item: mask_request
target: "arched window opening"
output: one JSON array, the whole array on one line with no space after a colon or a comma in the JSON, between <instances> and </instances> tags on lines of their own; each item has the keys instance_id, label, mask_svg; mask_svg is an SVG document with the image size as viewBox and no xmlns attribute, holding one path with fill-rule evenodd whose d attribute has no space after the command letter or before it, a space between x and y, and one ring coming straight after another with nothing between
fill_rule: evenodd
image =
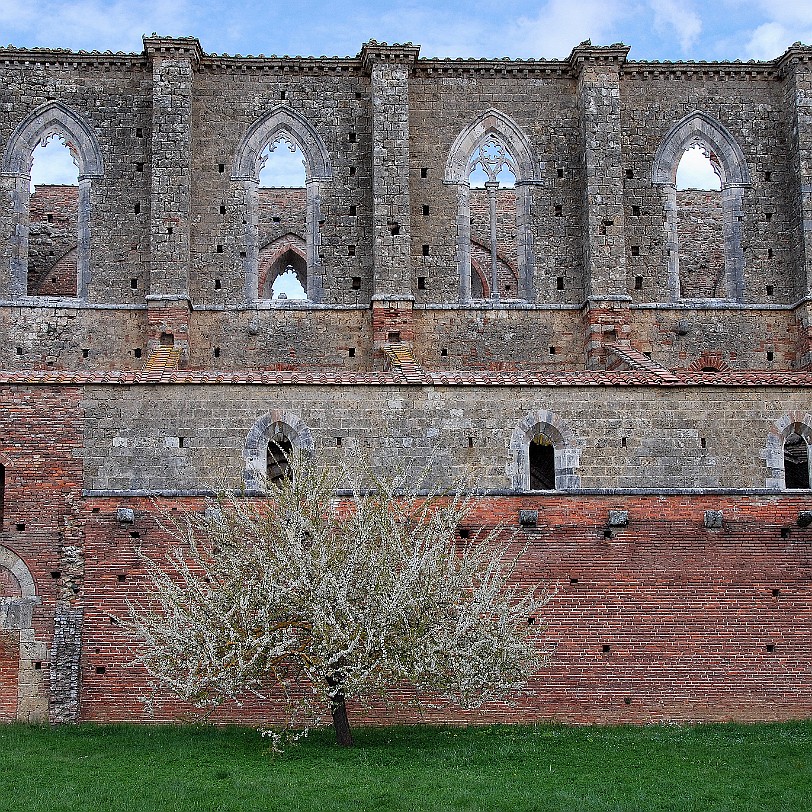
<instances>
[{"instance_id":1,"label":"arched window opening","mask_svg":"<svg viewBox=\"0 0 812 812\"><path fill-rule=\"evenodd\" d=\"M785 485L786 489L810 489L809 450L806 440L794 432L785 439L783 452L784 460Z\"/></svg>"},{"instance_id":2,"label":"arched window opening","mask_svg":"<svg viewBox=\"0 0 812 812\"><path fill-rule=\"evenodd\" d=\"M717 298L725 296L725 260L724 217L721 187L721 169L715 156L706 146L696 143L684 151L678 166L676 177L677 233L679 256L679 281L682 298Z\"/></svg>"},{"instance_id":3,"label":"arched window opening","mask_svg":"<svg viewBox=\"0 0 812 812\"><path fill-rule=\"evenodd\" d=\"M665 136L656 153L652 171L652 182L662 189L669 291L672 301L687 298L726 298L741 302L744 296L744 261L743 240L745 191L750 185L749 174L744 154L733 136L721 123L703 111L694 111L676 123Z\"/></svg>"},{"instance_id":4,"label":"arched window opening","mask_svg":"<svg viewBox=\"0 0 812 812\"><path fill-rule=\"evenodd\" d=\"M27 294L33 296L57 296L76 297L78 284L77 249L79 238L79 175L77 163L63 135L59 133L52 133L43 138L32 154L28 244Z\"/></svg>"},{"instance_id":5,"label":"arched window opening","mask_svg":"<svg viewBox=\"0 0 812 812\"><path fill-rule=\"evenodd\" d=\"M529 458L530 490L554 490L556 486L555 479L555 461L554 446L550 439L544 435L537 435L530 441L528 450Z\"/></svg>"},{"instance_id":6,"label":"arched window opening","mask_svg":"<svg viewBox=\"0 0 812 812\"><path fill-rule=\"evenodd\" d=\"M258 214L258 231L260 244L259 271L258 297L262 299L307 299L307 261L306 256L307 208L306 177L302 152L293 139L282 133L261 152L259 161ZM283 252L265 250L270 245L275 245L283 239L292 244Z\"/></svg>"},{"instance_id":7,"label":"arched window opening","mask_svg":"<svg viewBox=\"0 0 812 812\"><path fill-rule=\"evenodd\" d=\"M516 177L516 162L498 137L491 133L474 152L469 160L471 262L472 266L471 298L516 298L518 294L517 271ZM475 278L474 264L479 266L483 279Z\"/></svg>"},{"instance_id":8,"label":"arched window opening","mask_svg":"<svg viewBox=\"0 0 812 812\"><path fill-rule=\"evenodd\" d=\"M269 485L272 484L278 486L289 476L290 468L290 458L293 451L293 446L290 440L286 437L282 435L277 435L270 440L267 447L266 480Z\"/></svg>"}]
</instances>

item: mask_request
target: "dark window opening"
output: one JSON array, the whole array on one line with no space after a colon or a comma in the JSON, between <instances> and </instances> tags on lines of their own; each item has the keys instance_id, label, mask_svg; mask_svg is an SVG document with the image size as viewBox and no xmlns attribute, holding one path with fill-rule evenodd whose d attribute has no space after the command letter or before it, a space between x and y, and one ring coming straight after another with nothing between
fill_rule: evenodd
<instances>
[{"instance_id":1,"label":"dark window opening","mask_svg":"<svg viewBox=\"0 0 812 812\"><path fill-rule=\"evenodd\" d=\"M557 291L558 290L564 290L565 288L565 284L564 277L557 277L556 284Z\"/></svg>"},{"instance_id":2,"label":"dark window opening","mask_svg":"<svg viewBox=\"0 0 812 812\"><path fill-rule=\"evenodd\" d=\"M425 290L426 288L426 277L417 277L417 286L419 290Z\"/></svg>"},{"instance_id":3,"label":"dark window opening","mask_svg":"<svg viewBox=\"0 0 812 812\"><path fill-rule=\"evenodd\" d=\"M784 442L784 457L785 485L787 489L809 489L810 485L808 445L804 439L797 434L793 433Z\"/></svg>"},{"instance_id":4,"label":"dark window opening","mask_svg":"<svg viewBox=\"0 0 812 812\"><path fill-rule=\"evenodd\" d=\"M165 346L174 347L174 335L171 333L163 332L160 336L159 342L161 346Z\"/></svg>"},{"instance_id":5,"label":"dark window opening","mask_svg":"<svg viewBox=\"0 0 812 812\"><path fill-rule=\"evenodd\" d=\"M293 451L292 444L288 438L280 435L278 435L268 443L267 452L266 475L267 483L279 486L283 480L289 477L290 467L289 461Z\"/></svg>"},{"instance_id":6,"label":"dark window opening","mask_svg":"<svg viewBox=\"0 0 812 812\"><path fill-rule=\"evenodd\" d=\"M428 168L423 167L422 169L421 167L421 175L420 173L421 178L427 178L428 174Z\"/></svg>"},{"instance_id":7,"label":"dark window opening","mask_svg":"<svg viewBox=\"0 0 812 812\"><path fill-rule=\"evenodd\" d=\"M538 435L531 440L529 447L530 490L555 490L555 471L554 448L550 440L545 435Z\"/></svg>"},{"instance_id":8,"label":"dark window opening","mask_svg":"<svg viewBox=\"0 0 812 812\"><path fill-rule=\"evenodd\" d=\"M387 339L389 343L397 343L401 341L401 335L399 331L393 332L388 332Z\"/></svg>"},{"instance_id":9,"label":"dark window opening","mask_svg":"<svg viewBox=\"0 0 812 812\"><path fill-rule=\"evenodd\" d=\"M351 286L353 290L361 290L361 277L355 276L352 277Z\"/></svg>"}]
</instances>

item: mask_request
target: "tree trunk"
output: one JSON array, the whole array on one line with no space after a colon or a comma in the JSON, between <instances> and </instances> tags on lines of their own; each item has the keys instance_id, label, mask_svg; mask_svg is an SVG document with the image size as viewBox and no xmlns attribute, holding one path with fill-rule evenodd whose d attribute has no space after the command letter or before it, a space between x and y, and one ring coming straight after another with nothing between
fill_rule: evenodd
<instances>
[{"instance_id":1,"label":"tree trunk","mask_svg":"<svg viewBox=\"0 0 812 812\"><path fill-rule=\"evenodd\" d=\"M327 681L329 686L336 688L331 697L331 710L333 722L337 743L344 747L349 747L353 746L353 741L346 708L345 700L340 680L333 677L328 677Z\"/></svg>"}]
</instances>

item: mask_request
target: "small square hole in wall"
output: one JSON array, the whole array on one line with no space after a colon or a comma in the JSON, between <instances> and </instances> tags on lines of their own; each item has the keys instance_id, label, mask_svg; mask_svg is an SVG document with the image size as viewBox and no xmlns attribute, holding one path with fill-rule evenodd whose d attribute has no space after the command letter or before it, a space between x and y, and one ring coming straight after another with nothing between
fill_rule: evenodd
<instances>
[{"instance_id":1,"label":"small square hole in wall","mask_svg":"<svg viewBox=\"0 0 812 812\"><path fill-rule=\"evenodd\" d=\"M707 442L705 437L701 437L700 440L700 447L704 450L707 446Z\"/></svg>"},{"instance_id":2,"label":"small square hole in wall","mask_svg":"<svg viewBox=\"0 0 812 812\"><path fill-rule=\"evenodd\" d=\"M98 507L93 507L91 511L93 514L97 514L100 513L100 508Z\"/></svg>"},{"instance_id":3,"label":"small square hole in wall","mask_svg":"<svg viewBox=\"0 0 812 812\"><path fill-rule=\"evenodd\" d=\"M564 169L561 167L560 166L557 170L557 175L559 178L563 178L564 176Z\"/></svg>"},{"instance_id":4,"label":"small square hole in wall","mask_svg":"<svg viewBox=\"0 0 812 812\"><path fill-rule=\"evenodd\" d=\"M767 652L772 654L775 650L775 645L773 644L767 644L765 647Z\"/></svg>"},{"instance_id":5,"label":"small square hole in wall","mask_svg":"<svg viewBox=\"0 0 812 812\"><path fill-rule=\"evenodd\" d=\"M218 172L222 174L225 170L225 165L223 164L218 164Z\"/></svg>"},{"instance_id":6,"label":"small square hole in wall","mask_svg":"<svg viewBox=\"0 0 812 812\"><path fill-rule=\"evenodd\" d=\"M640 211L640 206L636 205L632 205L632 215L635 216L640 216L641 210Z\"/></svg>"},{"instance_id":7,"label":"small square hole in wall","mask_svg":"<svg viewBox=\"0 0 812 812\"><path fill-rule=\"evenodd\" d=\"M400 224L396 222L392 222L388 224L389 226L390 233L393 237L399 235L400 231Z\"/></svg>"},{"instance_id":8,"label":"small square hole in wall","mask_svg":"<svg viewBox=\"0 0 812 812\"><path fill-rule=\"evenodd\" d=\"M350 132L348 135L348 139L350 143L356 143L357 141L357 133L355 132Z\"/></svg>"},{"instance_id":9,"label":"small square hole in wall","mask_svg":"<svg viewBox=\"0 0 812 812\"><path fill-rule=\"evenodd\" d=\"M773 589L772 590L772 595L773 597L777 597L780 596L780 589L775 588Z\"/></svg>"},{"instance_id":10,"label":"small square hole in wall","mask_svg":"<svg viewBox=\"0 0 812 812\"><path fill-rule=\"evenodd\" d=\"M220 348L218 347L214 347L213 350L213 355L216 359L220 357Z\"/></svg>"},{"instance_id":11,"label":"small square hole in wall","mask_svg":"<svg viewBox=\"0 0 812 812\"><path fill-rule=\"evenodd\" d=\"M555 355L556 353L556 347L554 346L550 346L549 349L549 354L551 355Z\"/></svg>"},{"instance_id":12,"label":"small square hole in wall","mask_svg":"<svg viewBox=\"0 0 812 812\"><path fill-rule=\"evenodd\" d=\"M765 212L765 217L766 221L770 222L773 216L772 212L767 212L766 214Z\"/></svg>"},{"instance_id":13,"label":"small square hole in wall","mask_svg":"<svg viewBox=\"0 0 812 812\"><path fill-rule=\"evenodd\" d=\"M441 352L440 353L441 357L446 357L448 356L448 352L447 348L441 348Z\"/></svg>"},{"instance_id":14,"label":"small square hole in wall","mask_svg":"<svg viewBox=\"0 0 812 812\"><path fill-rule=\"evenodd\" d=\"M399 331L393 331L387 333L387 339L389 343L399 343L401 340L401 335Z\"/></svg>"},{"instance_id":15,"label":"small square hole in wall","mask_svg":"<svg viewBox=\"0 0 812 812\"><path fill-rule=\"evenodd\" d=\"M143 137L143 129L139 127L137 127L135 131L135 135L139 138Z\"/></svg>"},{"instance_id":16,"label":"small square hole in wall","mask_svg":"<svg viewBox=\"0 0 812 812\"><path fill-rule=\"evenodd\" d=\"M35 660L34 665L35 670L41 670L42 668L42 661L36 661Z\"/></svg>"},{"instance_id":17,"label":"small square hole in wall","mask_svg":"<svg viewBox=\"0 0 812 812\"><path fill-rule=\"evenodd\" d=\"M140 359L142 356L142 352L141 348L135 348L133 351L134 357Z\"/></svg>"},{"instance_id":18,"label":"small square hole in wall","mask_svg":"<svg viewBox=\"0 0 812 812\"><path fill-rule=\"evenodd\" d=\"M134 214L138 215L141 211L141 207L140 203L135 203L133 207Z\"/></svg>"},{"instance_id":19,"label":"small square hole in wall","mask_svg":"<svg viewBox=\"0 0 812 812\"><path fill-rule=\"evenodd\" d=\"M774 359L774 352L772 351L767 351L766 354L766 360L771 363Z\"/></svg>"},{"instance_id":20,"label":"small square hole in wall","mask_svg":"<svg viewBox=\"0 0 812 812\"><path fill-rule=\"evenodd\" d=\"M428 174L428 168L424 167L420 169L420 177L423 178L427 178Z\"/></svg>"},{"instance_id":21,"label":"small square hole in wall","mask_svg":"<svg viewBox=\"0 0 812 812\"><path fill-rule=\"evenodd\" d=\"M627 447L627 437L623 436L622 438L621 436L621 447Z\"/></svg>"},{"instance_id":22,"label":"small square hole in wall","mask_svg":"<svg viewBox=\"0 0 812 812\"><path fill-rule=\"evenodd\" d=\"M55 580L61 578L61 571L52 571L50 574L51 578Z\"/></svg>"},{"instance_id":23,"label":"small square hole in wall","mask_svg":"<svg viewBox=\"0 0 812 812\"><path fill-rule=\"evenodd\" d=\"M95 673L100 675L104 675L106 672L106 667L104 666L96 666L95 669Z\"/></svg>"},{"instance_id":24,"label":"small square hole in wall","mask_svg":"<svg viewBox=\"0 0 812 812\"><path fill-rule=\"evenodd\" d=\"M764 176L764 178L766 182L770 182L772 174L771 171L765 171Z\"/></svg>"},{"instance_id":25,"label":"small square hole in wall","mask_svg":"<svg viewBox=\"0 0 812 812\"><path fill-rule=\"evenodd\" d=\"M25 523L16 523L15 527L17 531L24 531L25 529Z\"/></svg>"},{"instance_id":26,"label":"small square hole in wall","mask_svg":"<svg viewBox=\"0 0 812 812\"><path fill-rule=\"evenodd\" d=\"M126 574L124 573L118 573L117 578L118 582L125 582L126 580Z\"/></svg>"},{"instance_id":27,"label":"small square hole in wall","mask_svg":"<svg viewBox=\"0 0 812 812\"><path fill-rule=\"evenodd\" d=\"M354 245L348 245L348 256L355 256L356 254L356 246Z\"/></svg>"},{"instance_id":28,"label":"small square hole in wall","mask_svg":"<svg viewBox=\"0 0 812 812\"><path fill-rule=\"evenodd\" d=\"M554 214L559 217L563 215L563 206L559 204L556 204L554 208Z\"/></svg>"},{"instance_id":29,"label":"small square hole in wall","mask_svg":"<svg viewBox=\"0 0 812 812\"><path fill-rule=\"evenodd\" d=\"M767 254L768 259L772 259L773 257L773 249L768 247Z\"/></svg>"},{"instance_id":30,"label":"small square hole in wall","mask_svg":"<svg viewBox=\"0 0 812 812\"><path fill-rule=\"evenodd\" d=\"M341 447L342 445L342 437L336 437L336 447Z\"/></svg>"},{"instance_id":31,"label":"small square hole in wall","mask_svg":"<svg viewBox=\"0 0 812 812\"><path fill-rule=\"evenodd\" d=\"M429 216L430 212L430 208L429 205L423 205L422 208L422 215L425 216Z\"/></svg>"},{"instance_id":32,"label":"small square hole in wall","mask_svg":"<svg viewBox=\"0 0 812 812\"><path fill-rule=\"evenodd\" d=\"M773 285L767 285L766 288L766 295L771 296L772 296L774 292L774 288Z\"/></svg>"},{"instance_id":33,"label":"small square hole in wall","mask_svg":"<svg viewBox=\"0 0 812 812\"><path fill-rule=\"evenodd\" d=\"M286 91L284 90L283 89L280 93L280 100L286 100Z\"/></svg>"},{"instance_id":34,"label":"small square hole in wall","mask_svg":"<svg viewBox=\"0 0 812 812\"><path fill-rule=\"evenodd\" d=\"M54 221L54 215L50 213L46 215L47 222L49 223L53 223Z\"/></svg>"},{"instance_id":35,"label":"small square hole in wall","mask_svg":"<svg viewBox=\"0 0 812 812\"><path fill-rule=\"evenodd\" d=\"M178 448L182 448L186 447L185 442L186 442L186 438L182 436L178 436Z\"/></svg>"},{"instance_id":36,"label":"small square hole in wall","mask_svg":"<svg viewBox=\"0 0 812 812\"><path fill-rule=\"evenodd\" d=\"M351 279L351 288L354 290L361 290L361 277L357 276L353 276Z\"/></svg>"},{"instance_id":37,"label":"small square hole in wall","mask_svg":"<svg viewBox=\"0 0 812 812\"><path fill-rule=\"evenodd\" d=\"M579 583L579 578L575 577L571 577L569 580L570 584L574 585Z\"/></svg>"},{"instance_id":38,"label":"small square hole in wall","mask_svg":"<svg viewBox=\"0 0 812 812\"><path fill-rule=\"evenodd\" d=\"M630 179L634 177L633 170L631 169L626 169L625 173L626 177L626 178Z\"/></svg>"},{"instance_id":39,"label":"small square hole in wall","mask_svg":"<svg viewBox=\"0 0 812 812\"><path fill-rule=\"evenodd\" d=\"M348 348L348 357L353 358L355 357L356 353L356 348L352 347Z\"/></svg>"},{"instance_id":40,"label":"small square hole in wall","mask_svg":"<svg viewBox=\"0 0 812 812\"><path fill-rule=\"evenodd\" d=\"M602 648L603 653L609 653L611 650L611 645L609 644L604 644L603 643Z\"/></svg>"},{"instance_id":41,"label":"small square hole in wall","mask_svg":"<svg viewBox=\"0 0 812 812\"><path fill-rule=\"evenodd\" d=\"M641 276L636 276L635 278L635 282L634 289L637 290L642 290L643 288L643 277Z\"/></svg>"},{"instance_id":42,"label":"small square hole in wall","mask_svg":"<svg viewBox=\"0 0 812 812\"><path fill-rule=\"evenodd\" d=\"M135 167L137 172L143 172L144 168L144 163L142 162L136 162Z\"/></svg>"},{"instance_id":43,"label":"small square hole in wall","mask_svg":"<svg viewBox=\"0 0 812 812\"><path fill-rule=\"evenodd\" d=\"M140 538L140 532L136 531L131 531L130 533L130 537L133 538Z\"/></svg>"},{"instance_id":44,"label":"small square hole in wall","mask_svg":"<svg viewBox=\"0 0 812 812\"><path fill-rule=\"evenodd\" d=\"M170 225L167 229L167 233L170 237L173 233L173 227L171 226Z\"/></svg>"},{"instance_id":45,"label":"small square hole in wall","mask_svg":"<svg viewBox=\"0 0 812 812\"><path fill-rule=\"evenodd\" d=\"M430 252L430 246L426 244L422 244L422 255L425 256L429 256Z\"/></svg>"},{"instance_id":46,"label":"small square hole in wall","mask_svg":"<svg viewBox=\"0 0 812 812\"><path fill-rule=\"evenodd\" d=\"M563 290L565 289L564 278L559 276L556 281L556 286L557 290Z\"/></svg>"},{"instance_id":47,"label":"small square hole in wall","mask_svg":"<svg viewBox=\"0 0 812 812\"><path fill-rule=\"evenodd\" d=\"M277 216L273 216L272 218L272 222L277 223L281 222L281 217Z\"/></svg>"},{"instance_id":48,"label":"small square hole in wall","mask_svg":"<svg viewBox=\"0 0 812 812\"><path fill-rule=\"evenodd\" d=\"M223 253L223 245L221 244L217 244L216 249L216 253Z\"/></svg>"},{"instance_id":49,"label":"small square hole in wall","mask_svg":"<svg viewBox=\"0 0 812 812\"><path fill-rule=\"evenodd\" d=\"M471 538L470 537L470 529L468 528L459 528L459 534L460 538L465 539Z\"/></svg>"},{"instance_id":50,"label":"small square hole in wall","mask_svg":"<svg viewBox=\"0 0 812 812\"><path fill-rule=\"evenodd\" d=\"M356 216L357 214L357 206L355 205L350 205L349 208L349 215L352 216Z\"/></svg>"},{"instance_id":51,"label":"small square hole in wall","mask_svg":"<svg viewBox=\"0 0 812 812\"><path fill-rule=\"evenodd\" d=\"M355 166L350 166L349 169L349 176L351 176L351 177L356 175L357 169Z\"/></svg>"},{"instance_id":52,"label":"small square hole in wall","mask_svg":"<svg viewBox=\"0 0 812 812\"><path fill-rule=\"evenodd\" d=\"M241 258L245 258L246 256L246 252L244 251L240 251L240 256Z\"/></svg>"},{"instance_id":53,"label":"small square hole in wall","mask_svg":"<svg viewBox=\"0 0 812 812\"><path fill-rule=\"evenodd\" d=\"M631 255L634 256L640 256L640 247L637 245L632 245L631 248Z\"/></svg>"},{"instance_id":54,"label":"small square hole in wall","mask_svg":"<svg viewBox=\"0 0 812 812\"><path fill-rule=\"evenodd\" d=\"M468 448L473 448L474 446L474 439L471 435L467 438L467 442Z\"/></svg>"},{"instance_id":55,"label":"small square hole in wall","mask_svg":"<svg viewBox=\"0 0 812 812\"><path fill-rule=\"evenodd\" d=\"M426 277L417 277L417 288L420 290L425 290L426 288Z\"/></svg>"},{"instance_id":56,"label":"small square hole in wall","mask_svg":"<svg viewBox=\"0 0 812 812\"><path fill-rule=\"evenodd\" d=\"M225 205L220 205L219 208L219 212L222 216L223 215L226 213L226 209Z\"/></svg>"},{"instance_id":57,"label":"small square hole in wall","mask_svg":"<svg viewBox=\"0 0 812 812\"><path fill-rule=\"evenodd\" d=\"M131 278L130 283L131 289L133 290L137 290L138 288L138 279L136 278Z\"/></svg>"},{"instance_id":58,"label":"small square hole in wall","mask_svg":"<svg viewBox=\"0 0 812 812\"><path fill-rule=\"evenodd\" d=\"M221 281L218 277L214 281L214 289L217 290L221 290L222 286Z\"/></svg>"},{"instance_id":59,"label":"small square hole in wall","mask_svg":"<svg viewBox=\"0 0 812 812\"><path fill-rule=\"evenodd\" d=\"M83 348L82 351L82 357L84 358L88 358L89 356L89 349L85 348Z\"/></svg>"}]
</instances>

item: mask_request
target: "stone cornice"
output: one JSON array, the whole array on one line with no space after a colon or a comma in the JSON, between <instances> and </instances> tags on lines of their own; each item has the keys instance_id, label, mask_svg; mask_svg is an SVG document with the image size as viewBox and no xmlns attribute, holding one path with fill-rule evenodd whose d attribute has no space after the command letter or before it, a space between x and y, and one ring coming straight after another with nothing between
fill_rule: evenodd
<instances>
[{"instance_id":1,"label":"stone cornice","mask_svg":"<svg viewBox=\"0 0 812 812\"><path fill-rule=\"evenodd\" d=\"M608 46L594 46L587 40L573 48L571 53L567 60L573 73L577 76L585 66L613 67L619 69L626 61L630 47L618 42Z\"/></svg>"},{"instance_id":2,"label":"stone cornice","mask_svg":"<svg viewBox=\"0 0 812 812\"><path fill-rule=\"evenodd\" d=\"M792 45L779 57L773 62L781 78L785 78L788 74L799 70L808 71L812 70L812 47L804 45L799 42L797 42Z\"/></svg>"},{"instance_id":3,"label":"stone cornice","mask_svg":"<svg viewBox=\"0 0 812 812\"><path fill-rule=\"evenodd\" d=\"M198 64L203 56L203 52L199 40L195 37L188 37L176 38L153 35L148 37L143 36L144 52L149 59L164 58L183 58L190 59L194 64Z\"/></svg>"},{"instance_id":4,"label":"stone cornice","mask_svg":"<svg viewBox=\"0 0 812 812\"><path fill-rule=\"evenodd\" d=\"M363 44L359 55L365 72L371 73L374 64L401 64L411 66L415 64L419 56L420 46L415 46L410 43L389 45L385 43L380 43L374 40Z\"/></svg>"}]
</instances>

